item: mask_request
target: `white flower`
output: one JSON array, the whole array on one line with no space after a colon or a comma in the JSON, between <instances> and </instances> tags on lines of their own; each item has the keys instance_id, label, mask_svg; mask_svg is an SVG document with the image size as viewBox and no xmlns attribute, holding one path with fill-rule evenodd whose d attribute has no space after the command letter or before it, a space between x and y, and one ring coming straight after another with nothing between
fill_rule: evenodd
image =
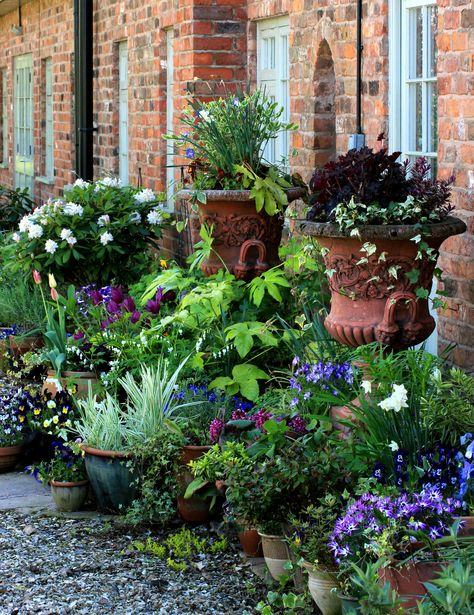
<instances>
[{"instance_id":1,"label":"white flower","mask_svg":"<svg viewBox=\"0 0 474 615\"><path fill-rule=\"evenodd\" d=\"M13 241L18 242L21 240L21 237L19 233L15 232L12 236Z\"/></svg>"},{"instance_id":2,"label":"white flower","mask_svg":"<svg viewBox=\"0 0 474 615\"><path fill-rule=\"evenodd\" d=\"M96 182L96 185L94 190L97 192L107 188L108 187L118 188L122 187L122 183L120 179L118 178L109 177L105 177Z\"/></svg>"},{"instance_id":3,"label":"white flower","mask_svg":"<svg viewBox=\"0 0 474 615\"><path fill-rule=\"evenodd\" d=\"M398 412L403 408L408 407L407 400L408 400L407 391L404 385L400 385L394 384L392 388L392 393L389 397L382 401L377 405L386 411L392 410Z\"/></svg>"},{"instance_id":4,"label":"white flower","mask_svg":"<svg viewBox=\"0 0 474 615\"><path fill-rule=\"evenodd\" d=\"M210 112L206 110L202 110L199 112L199 116L202 120L206 122L209 121L210 117Z\"/></svg>"},{"instance_id":5,"label":"white flower","mask_svg":"<svg viewBox=\"0 0 474 615\"><path fill-rule=\"evenodd\" d=\"M372 385L371 381L369 381L365 380L361 382L361 387L363 390L365 394L367 394L371 393L372 389Z\"/></svg>"},{"instance_id":6,"label":"white flower","mask_svg":"<svg viewBox=\"0 0 474 615\"><path fill-rule=\"evenodd\" d=\"M163 218L162 214L160 210L156 208L153 209L153 210L148 213L147 218L149 224L153 225L157 225L161 223L163 219Z\"/></svg>"},{"instance_id":7,"label":"white flower","mask_svg":"<svg viewBox=\"0 0 474 615\"><path fill-rule=\"evenodd\" d=\"M107 231L100 236L100 241L104 246L113 241L113 235Z\"/></svg>"},{"instance_id":8,"label":"white flower","mask_svg":"<svg viewBox=\"0 0 474 615\"><path fill-rule=\"evenodd\" d=\"M142 203L151 202L155 200L156 200L156 198L155 194L151 189L147 188L135 194L134 198L136 202L140 204Z\"/></svg>"},{"instance_id":9,"label":"white flower","mask_svg":"<svg viewBox=\"0 0 474 615\"><path fill-rule=\"evenodd\" d=\"M108 225L110 222L110 216L106 214L105 215L101 215L98 219L98 226L101 227Z\"/></svg>"},{"instance_id":10,"label":"white flower","mask_svg":"<svg viewBox=\"0 0 474 615\"><path fill-rule=\"evenodd\" d=\"M392 440L389 445L388 445L390 449L394 452L395 452L399 450L399 448L398 444L394 441Z\"/></svg>"},{"instance_id":11,"label":"white flower","mask_svg":"<svg viewBox=\"0 0 474 615\"><path fill-rule=\"evenodd\" d=\"M46 405L50 409L52 409L56 407L56 404L54 400L49 400Z\"/></svg>"},{"instance_id":12,"label":"white flower","mask_svg":"<svg viewBox=\"0 0 474 615\"><path fill-rule=\"evenodd\" d=\"M61 231L60 235L61 239L65 240L67 241L73 234L72 230L67 228L63 228Z\"/></svg>"},{"instance_id":13,"label":"white flower","mask_svg":"<svg viewBox=\"0 0 474 615\"><path fill-rule=\"evenodd\" d=\"M74 203L67 203L64 207L62 212L66 215L73 216L75 215L82 216L83 212L83 208L80 204Z\"/></svg>"},{"instance_id":14,"label":"white flower","mask_svg":"<svg viewBox=\"0 0 474 615\"><path fill-rule=\"evenodd\" d=\"M72 235L65 241L71 246L75 245L77 243L77 239L73 236Z\"/></svg>"},{"instance_id":15,"label":"white flower","mask_svg":"<svg viewBox=\"0 0 474 615\"><path fill-rule=\"evenodd\" d=\"M130 220L130 222L139 223L141 222L141 214L137 211L135 211L131 213L129 218Z\"/></svg>"},{"instance_id":16,"label":"white flower","mask_svg":"<svg viewBox=\"0 0 474 615\"><path fill-rule=\"evenodd\" d=\"M30 239L39 238L43 235L43 228L39 225L35 224L31 224L28 229L28 236Z\"/></svg>"},{"instance_id":17,"label":"white flower","mask_svg":"<svg viewBox=\"0 0 474 615\"><path fill-rule=\"evenodd\" d=\"M31 221L28 215L24 215L26 216L23 216L19 224L19 231L22 232L27 232L31 224Z\"/></svg>"},{"instance_id":18,"label":"white flower","mask_svg":"<svg viewBox=\"0 0 474 615\"><path fill-rule=\"evenodd\" d=\"M58 244L54 240L48 239L45 244L45 250L47 253L54 254L56 251L58 247Z\"/></svg>"},{"instance_id":19,"label":"white flower","mask_svg":"<svg viewBox=\"0 0 474 615\"><path fill-rule=\"evenodd\" d=\"M48 218L46 217L40 217L38 221L42 226L46 226L48 223Z\"/></svg>"},{"instance_id":20,"label":"white flower","mask_svg":"<svg viewBox=\"0 0 474 615\"><path fill-rule=\"evenodd\" d=\"M74 182L73 186L76 187L83 189L87 188L89 186L89 182L86 181L80 178L79 178Z\"/></svg>"}]
</instances>

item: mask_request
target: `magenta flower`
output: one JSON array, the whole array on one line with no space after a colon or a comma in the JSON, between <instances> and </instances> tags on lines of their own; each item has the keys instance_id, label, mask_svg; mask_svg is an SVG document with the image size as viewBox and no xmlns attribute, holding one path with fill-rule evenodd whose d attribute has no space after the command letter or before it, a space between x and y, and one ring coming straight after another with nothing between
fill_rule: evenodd
<instances>
[{"instance_id":1,"label":"magenta flower","mask_svg":"<svg viewBox=\"0 0 474 615\"><path fill-rule=\"evenodd\" d=\"M101 292L98 290L94 290L90 292L90 297L92 302L94 306L98 306L102 303L103 299Z\"/></svg>"},{"instance_id":2,"label":"magenta flower","mask_svg":"<svg viewBox=\"0 0 474 615\"><path fill-rule=\"evenodd\" d=\"M159 313L161 306L161 305L163 298L163 290L160 288L158 288L156 294L155 299L149 300L147 301L146 308L150 313L155 314L155 315Z\"/></svg>"},{"instance_id":3,"label":"magenta flower","mask_svg":"<svg viewBox=\"0 0 474 615\"><path fill-rule=\"evenodd\" d=\"M136 311L136 306L134 301L132 297L128 296L123 300L122 304L122 308L127 312L132 313Z\"/></svg>"},{"instance_id":4,"label":"magenta flower","mask_svg":"<svg viewBox=\"0 0 474 615\"><path fill-rule=\"evenodd\" d=\"M73 339L76 341L83 339L85 336L84 332L80 330L79 330L73 335Z\"/></svg>"},{"instance_id":5,"label":"magenta flower","mask_svg":"<svg viewBox=\"0 0 474 615\"><path fill-rule=\"evenodd\" d=\"M123 288L120 286L116 287L111 288L111 300L117 304L121 304L124 300L124 295Z\"/></svg>"},{"instance_id":6,"label":"magenta flower","mask_svg":"<svg viewBox=\"0 0 474 615\"><path fill-rule=\"evenodd\" d=\"M135 324L140 320L140 316L141 316L140 312L136 310L134 310L131 314L130 318L130 322L133 324Z\"/></svg>"},{"instance_id":7,"label":"magenta flower","mask_svg":"<svg viewBox=\"0 0 474 615\"><path fill-rule=\"evenodd\" d=\"M220 419L216 418L214 418L210 424L209 433L210 441L215 444L218 440L224 426L224 422Z\"/></svg>"},{"instance_id":8,"label":"magenta flower","mask_svg":"<svg viewBox=\"0 0 474 615\"><path fill-rule=\"evenodd\" d=\"M108 313L112 315L116 315L120 312L120 308L118 304L113 300L111 300L107 305L106 309Z\"/></svg>"}]
</instances>

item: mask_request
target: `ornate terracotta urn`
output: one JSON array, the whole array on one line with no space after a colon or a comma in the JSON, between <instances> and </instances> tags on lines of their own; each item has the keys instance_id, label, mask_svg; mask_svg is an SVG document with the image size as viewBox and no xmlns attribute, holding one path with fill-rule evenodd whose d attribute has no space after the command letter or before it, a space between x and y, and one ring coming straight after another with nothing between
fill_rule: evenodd
<instances>
[{"instance_id":1,"label":"ornate terracotta urn","mask_svg":"<svg viewBox=\"0 0 474 615\"><path fill-rule=\"evenodd\" d=\"M191 231L191 239L194 246L201 240L200 231L202 223L213 228L213 250L208 258L202 263L201 268L205 275L212 275L225 266L233 274L238 278L248 281L280 263L278 251L281 240L284 219L282 215L269 216L264 210L257 212L254 199L252 199L248 190L213 190L205 191L207 202L198 204L195 211L191 202L194 190L182 190L176 196L189 202L189 219ZM304 195L304 190L297 188L287 190L288 203Z\"/></svg>"},{"instance_id":2,"label":"ornate terracotta urn","mask_svg":"<svg viewBox=\"0 0 474 615\"><path fill-rule=\"evenodd\" d=\"M421 231L418 225L368 225L359 227L360 237L352 237L337 224L300 221L297 226L300 233L315 239L327 250L324 257L331 293L331 310L325 321L325 327L333 338L343 344L354 347L378 341L395 350L403 349L425 341L435 328L435 322L429 311L428 299L424 295L430 292L439 248L444 240L453 235L462 233L467 229L463 221L453 217L447 217L443 222L427 225ZM419 251L420 239L433 249L430 256Z\"/></svg>"}]
</instances>

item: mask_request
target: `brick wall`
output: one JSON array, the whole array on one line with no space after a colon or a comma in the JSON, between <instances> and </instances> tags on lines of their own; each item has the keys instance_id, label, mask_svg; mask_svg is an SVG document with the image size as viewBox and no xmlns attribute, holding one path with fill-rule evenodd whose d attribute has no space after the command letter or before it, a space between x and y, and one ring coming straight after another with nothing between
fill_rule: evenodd
<instances>
[{"instance_id":1,"label":"brick wall","mask_svg":"<svg viewBox=\"0 0 474 615\"><path fill-rule=\"evenodd\" d=\"M464 235L447 240L444 244L439 263L444 273L444 288L448 295L448 309L440 314L439 329L441 348L452 342L458 344L452 355L456 363L474 371L474 7L471 0L440 0L439 5L438 41L439 55L438 59L439 117L439 176L446 177L454 173L456 177L453 199L456 209L456 215L466 222L468 229Z\"/></svg>"}]
</instances>

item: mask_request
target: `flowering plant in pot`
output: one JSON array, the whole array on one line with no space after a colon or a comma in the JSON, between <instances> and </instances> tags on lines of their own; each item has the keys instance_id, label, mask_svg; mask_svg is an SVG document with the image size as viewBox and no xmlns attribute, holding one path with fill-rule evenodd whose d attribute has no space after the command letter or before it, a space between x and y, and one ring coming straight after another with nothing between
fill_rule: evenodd
<instances>
[{"instance_id":1,"label":"flowering plant in pot","mask_svg":"<svg viewBox=\"0 0 474 615\"><path fill-rule=\"evenodd\" d=\"M283 110L260 89L253 92L239 90L219 96L209 91L210 102L206 102L195 96L182 116L184 131L178 135L166 135L189 160L187 182L192 190L182 190L177 196L193 203L190 214L192 240L195 245L202 239L208 244L208 251L200 266L208 276L224 266L238 278L250 279L279 263L278 248L281 238L284 211L289 201L304 195L301 179L289 176L283 168L266 160L267 152L279 133L296 129L294 125L284 120Z\"/></svg>"},{"instance_id":2,"label":"flowering plant in pot","mask_svg":"<svg viewBox=\"0 0 474 615\"><path fill-rule=\"evenodd\" d=\"M39 481L51 484L52 495L58 510L67 512L80 510L87 496L88 488L88 483L84 460L76 443L67 444L61 441L52 442L54 453L52 460L42 462L36 466L29 469Z\"/></svg>"},{"instance_id":3,"label":"flowering plant in pot","mask_svg":"<svg viewBox=\"0 0 474 615\"><path fill-rule=\"evenodd\" d=\"M0 472L5 472L10 470L15 467L21 457L27 430L27 421L22 402L23 392L22 388L4 391L0 397Z\"/></svg>"},{"instance_id":4,"label":"flowering plant in pot","mask_svg":"<svg viewBox=\"0 0 474 615\"><path fill-rule=\"evenodd\" d=\"M122 282L127 282L136 278L137 272L146 271L149 249L161 235L161 230L168 216L164 210L165 194L155 194L152 190L121 185L120 180L110 177L105 177L95 182L86 182L80 179L66 189L63 198L51 199L22 218L16 231L12 236L12 244L5 249L11 257L6 265L10 268L30 273L32 269L52 272L58 280L78 283L96 282L103 284L115 279Z\"/></svg>"},{"instance_id":5,"label":"flowering plant in pot","mask_svg":"<svg viewBox=\"0 0 474 615\"><path fill-rule=\"evenodd\" d=\"M326 328L335 339L350 346L359 346L377 340L393 348L404 348L424 341L434 329L435 323L429 313L428 301L439 248L447 237L464 232L467 226L460 220L449 215L453 208L449 203L452 178L436 181L429 178L429 166L424 159L419 159L411 166L397 162L400 152L389 154L385 148L378 151L365 147L360 150L352 150L315 172L310 183L312 208L308 215L308 221L299 224L302 233L316 238L325 250L324 259L332 296L331 311L325 321ZM442 304L435 300L435 308Z\"/></svg>"}]
</instances>

